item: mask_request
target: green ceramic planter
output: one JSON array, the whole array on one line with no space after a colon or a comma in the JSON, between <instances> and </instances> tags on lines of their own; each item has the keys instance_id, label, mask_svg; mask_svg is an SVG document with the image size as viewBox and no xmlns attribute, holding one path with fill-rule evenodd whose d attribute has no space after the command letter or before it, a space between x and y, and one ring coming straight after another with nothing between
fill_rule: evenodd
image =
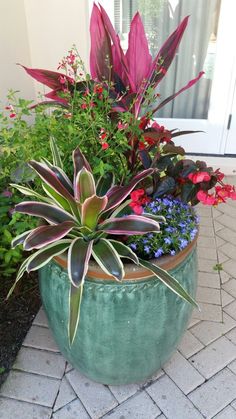
<instances>
[{"instance_id":1,"label":"green ceramic planter","mask_svg":"<svg viewBox=\"0 0 236 419\"><path fill-rule=\"evenodd\" d=\"M117 385L144 381L153 375L168 359L176 347L186 329L192 310L191 305L183 301L153 276L136 279L127 279L121 283L107 279L95 279L88 276L85 282L81 311L80 323L75 340L70 349L68 342L67 328L68 320L68 304L69 282L66 270L53 261L40 270L40 286L43 305L56 341L64 357L83 374L95 381L107 384ZM191 295L195 295L197 280L197 269L196 244L194 243L179 263L170 271L188 291ZM132 265L127 268L132 274L140 277L139 269Z\"/></svg>"}]
</instances>

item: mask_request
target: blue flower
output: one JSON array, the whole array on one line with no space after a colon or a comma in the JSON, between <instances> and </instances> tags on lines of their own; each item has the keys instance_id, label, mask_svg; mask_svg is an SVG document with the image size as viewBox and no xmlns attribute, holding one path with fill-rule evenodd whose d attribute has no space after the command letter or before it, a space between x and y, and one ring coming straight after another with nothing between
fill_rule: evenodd
<instances>
[{"instance_id":1,"label":"blue flower","mask_svg":"<svg viewBox=\"0 0 236 419\"><path fill-rule=\"evenodd\" d=\"M133 250L136 250L137 249L137 245L135 243L131 243L130 246Z\"/></svg>"},{"instance_id":2,"label":"blue flower","mask_svg":"<svg viewBox=\"0 0 236 419\"><path fill-rule=\"evenodd\" d=\"M176 251L175 250L171 250L170 253L172 256L176 254Z\"/></svg>"},{"instance_id":3,"label":"blue flower","mask_svg":"<svg viewBox=\"0 0 236 419\"><path fill-rule=\"evenodd\" d=\"M186 223L184 222L180 222L179 225L181 227L185 227L186 225Z\"/></svg>"},{"instance_id":4,"label":"blue flower","mask_svg":"<svg viewBox=\"0 0 236 419\"><path fill-rule=\"evenodd\" d=\"M148 236L149 240L150 239L154 237L153 233L149 233Z\"/></svg>"},{"instance_id":5,"label":"blue flower","mask_svg":"<svg viewBox=\"0 0 236 419\"><path fill-rule=\"evenodd\" d=\"M171 240L169 237L165 237L164 240L165 244L171 244L172 241Z\"/></svg>"},{"instance_id":6,"label":"blue flower","mask_svg":"<svg viewBox=\"0 0 236 419\"><path fill-rule=\"evenodd\" d=\"M188 244L188 241L185 239L180 238L180 245L179 246L181 250L185 248Z\"/></svg>"},{"instance_id":7,"label":"blue flower","mask_svg":"<svg viewBox=\"0 0 236 419\"><path fill-rule=\"evenodd\" d=\"M154 254L155 258L158 258L159 257L164 253L162 248L159 248Z\"/></svg>"},{"instance_id":8,"label":"blue flower","mask_svg":"<svg viewBox=\"0 0 236 419\"><path fill-rule=\"evenodd\" d=\"M147 253L151 252L150 251L150 246L145 245L144 247L144 251Z\"/></svg>"}]
</instances>

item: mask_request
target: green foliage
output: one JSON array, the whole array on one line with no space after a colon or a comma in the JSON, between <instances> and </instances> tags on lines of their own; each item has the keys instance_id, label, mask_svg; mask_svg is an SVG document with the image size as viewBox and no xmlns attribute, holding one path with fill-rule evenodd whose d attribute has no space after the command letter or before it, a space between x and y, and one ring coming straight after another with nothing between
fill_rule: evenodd
<instances>
[{"instance_id":1,"label":"green foliage","mask_svg":"<svg viewBox=\"0 0 236 419\"><path fill-rule=\"evenodd\" d=\"M0 248L0 266L1 274L4 278L10 276L17 271L19 263L24 259L23 251L21 246L15 249L11 249L11 242L14 236L18 235L27 230L35 226L35 221L26 216L24 216L18 213L12 213L13 208L15 204L21 201L21 197L17 194L15 194L14 197L10 197L0 196L0 235L1 239Z\"/></svg>"}]
</instances>

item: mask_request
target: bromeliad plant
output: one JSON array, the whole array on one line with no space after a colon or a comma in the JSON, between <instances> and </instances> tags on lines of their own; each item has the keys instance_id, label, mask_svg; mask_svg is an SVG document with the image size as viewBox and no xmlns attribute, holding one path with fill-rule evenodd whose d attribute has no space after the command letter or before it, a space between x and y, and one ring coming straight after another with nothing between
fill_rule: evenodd
<instances>
[{"instance_id":1,"label":"bromeliad plant","mask_svg":"<svg viewBox=\"0 0 236 419\"><path fill-rule=\"evenodd\" d=\"M113 185L112 177L99 180L96 185L89 163L78 148L73 152L74 174L73 184L64 172L58 151L54 143L53 164L49 163L45 158L41 163L33 160L29 162L30 167L38 174L42 181L42 187L47 196L41 195L32 189L13 184L14 187L24 194L38 199L38 201L29 201L16 204L15 211L38 217L44 220L46 224L25 232L14 239L12 243L13 247L23 243L24 249L28 251L37 250L23 262L20 268L14 285L8 294L10 294L25 271L30 272L38 269L45 265L54 257L67 252L68 273L70 281L70 296L69 335L70 343L73 343L78 325L83 286L90 260L92 256L104 272L120 282L124 276L124 268L121 258L131 259L135 264L143 266L149 270L174 292L185 300L196 306L195 301L170 274L150 262L137 257L135 253L121 241L113 239L117 235L123 236L138 235L155 232L159 232L160 227L158 221L164 221L163 217L147 214L142 216L136 215L130 215L122 216L122 211L131 201L126 199L138 183L152 174L154 169L147 169L137 175L125 186L119 186Z\"/></svg>"}]
</instances>

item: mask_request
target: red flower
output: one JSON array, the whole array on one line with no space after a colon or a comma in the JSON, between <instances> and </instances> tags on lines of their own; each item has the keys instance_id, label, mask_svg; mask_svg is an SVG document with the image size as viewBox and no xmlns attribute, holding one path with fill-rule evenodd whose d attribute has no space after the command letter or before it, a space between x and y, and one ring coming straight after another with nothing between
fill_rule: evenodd
<instances>
[{"instance_id":1,"label":"red flower","mask_svg":"<svg viewBox=\"0 0 236 419\"><path fill-rule=\"evenodd\" d=\"M138 146L139 148L139 150L144 150L146 148L144 142L140 141Z\"/></svg>"},{"instance_id":2,"label":"red flower","mask_svg":"<svg viewBox=\"0 0 236 419\"><path fill-rule=\"evenodd\" d=\"M150 121L147 117L144 116L140 118L139 128L142 130L144 130Z\"/></svg>"},{"instance_id":3,"label":"red flower","mask_svg":"<svg viewBox=\"0 0 236 419\"><path fill-rule=\"evenodd\" d=\"M105 132L100 135L101 140L105 140L107 136L107 132L106 134Z\"/></svg>"},{"instance_id":4,"label":"red flower","mask_svg":"<svg viewBox=\"0 0 236 419\"><path fill-rule=\"evenodd\" d=\"M94 93L98 93L99 94L103 93L103 87L99 85L96 85L94 88Z\"/></svg>"},{"instance_id":5,"label":"red flower","mask_svg":"<svg viewBox=\"0 0 236 419\"><path fill-rule=\"evenodd\" d=\"M12 118L16 117L16 113L12 113L8 116L11 118Z\"/></svg>"},{"instance_id":6,"label":"red flower","mask_svg":"<svg viewBox=\"0 0 236 419\"><path fill-rule=\"evenodd\" d=\"M82 109L87 109L88 105L87 107L87 104L83 103L81 106Z\"/></svg>"},{"instance_id":7,"label":"red flower","mask_svg":"<svg viewBox=\"0 0 236 419\"><path fill-rule=\"evenodd\" d=\"M211 177L208 172L197 172L195 173L191 173L188 175L188 179L192 181L192 183L196 184L199 183L203 182L208 181L212 178Z\"/></svg>"},{"instance_id":8,"label":"red flower","mask_svg":"<svg viewBox=\"0 0 236 419\"><path fill-rule=\"evenodd\" d=\"M108 148L109 148L109 144L107 142L103 142L105 143L102 143L102 149L105 150Z\"/></svg>"},{"instance_id":9,"label":"red flower","mask_svg":"<svg viewBox=\"0 0 236 419\"><path fill-rule=\"evenodd\" d=\"M149 202L150 202L150 198L147 196L144 189L137 189L130 194L132 202L129 205L133 210L135 213L139 215L143 213L143 205L144 205Z\"/></svg>"}]
</instances>

